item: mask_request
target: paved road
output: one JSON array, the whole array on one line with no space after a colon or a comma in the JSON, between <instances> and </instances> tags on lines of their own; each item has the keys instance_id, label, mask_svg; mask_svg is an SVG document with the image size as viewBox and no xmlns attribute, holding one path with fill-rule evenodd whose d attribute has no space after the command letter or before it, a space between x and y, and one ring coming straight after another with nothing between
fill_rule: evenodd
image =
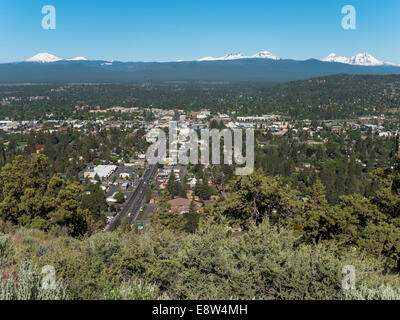
<instances>
[{"instance_id":1,"label":"paved road","mask_svg":"<svg viewBox=\"0 0 400 320\"><path fill-rule=\"evenodd\" d=\"M135 222L139 224L148 225L150 224L151 216L154 212L155 209L157 205L155 204L147 204L146 207L146 209L143 214L141 218L139 220L139 215L137 218Z\"/></svg>"},{"instance_id":2,"label":"paved road","mask_svg":"<svg viewBox=\"0 0 400 320\"><path fill-rule=\"evenodd\" d=\"M132 225L136 219L145 198L146 189L149 187L154 180L157 174L157 165L150 165L147 169L143 175L137 187L130 197L122 210L109 226L106 229L106 231L112 231L112 225L118 217L123 221L125 217L127 217L129 213L131 213L130 222Z\"/></svg>"},{"instance_id":3,"label":"paved road","mask_svg":"<svg viewBox=\"0 0 400 320\"><path fill-rule=\"evenodd\" d=\"M157 165L153 165L148 168L144 174L139 184L131 198L128 203L124 208L121 213L124 217L130 213L131 213L130 223L133 224L135 221L144 202L145 198L146 191L147 189L155 179L157 175L158 167Z\"/></svg>"}]
</instances>

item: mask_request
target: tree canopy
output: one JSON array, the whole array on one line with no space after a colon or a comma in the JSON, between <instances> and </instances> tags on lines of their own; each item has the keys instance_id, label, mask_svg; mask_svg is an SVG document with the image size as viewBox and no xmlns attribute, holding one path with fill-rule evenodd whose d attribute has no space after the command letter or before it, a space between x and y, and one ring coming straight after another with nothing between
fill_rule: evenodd
<instances>
[{"instance_id":1,"label":"tree canopy","mask_svg":"<svg viewBox=\"0 0 400 320\"><path fill-rule=\"evenodd\" d=\"M34 228L44 230L49 230L53 227L57 226L66 228L71 236L81 236L90 231L94 221L89 210L84 210L80 207L83 194L83 186L76 182L69 182L64 179L58 173L48 178L48 160L46 156L40 155L33 155L30 161L25 160L22 156L17 156L12 162L5 165L0 172L0 218L7 228L20 227Z\"/></svg>"}]
</instances>

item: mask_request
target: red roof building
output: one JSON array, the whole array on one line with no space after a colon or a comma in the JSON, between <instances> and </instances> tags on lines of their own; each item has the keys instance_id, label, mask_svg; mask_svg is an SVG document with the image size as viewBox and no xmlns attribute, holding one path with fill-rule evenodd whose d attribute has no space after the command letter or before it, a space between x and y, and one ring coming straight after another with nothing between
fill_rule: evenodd
<instances>
[{"instance_id":1,"label":"red roof building","mask_svg":"<svg viewBox=\"0 0 400 320\"><path fill-rule=\"evenodd\" d=\"M36 147L36 153L39 153L45 150L45 145L41 144L37 144Z\"/></svg>"}]
</instances>

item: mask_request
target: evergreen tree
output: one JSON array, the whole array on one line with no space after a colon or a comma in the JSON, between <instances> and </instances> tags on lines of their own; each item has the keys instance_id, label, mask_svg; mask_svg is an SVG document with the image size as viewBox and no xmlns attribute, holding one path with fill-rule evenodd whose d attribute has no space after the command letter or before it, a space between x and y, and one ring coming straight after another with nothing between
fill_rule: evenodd
<instances>
[{"instance_id":1,"label":"evergreen tree","mask_svg":"<svg viewBox=\"0 0 400 320\"><path fill-rule=\"evenodd\" d=\"M172 200L175 196L179 195L178 194L178 189L176 181L176 177L173 171L172 171L169 177L167 184L167 190Z\"/></svg>"},{"instance_id":2,"label":"evergreen tree","mask_svg":"<svg viewBox=\"0 0 400 320\"><path fill-rule=\"evenodd\" d=\"M183 216L176 212L171 210L171 206L168 202L170 198L169 192L165 192L159 202L151 218L151 226L159 226L167 228L174 230L182 230L183 224Z\"/></svg>"},{"instance_id":3,"label":"evergreen tree","mask_svg":"<svg viewBox=\"0 0 400 320\"><path fill-rule=\"evenodd\" d=\"M70 183L57 174L48 179L46 173L48 170L48 158L43 155L35 155L29 163L21 156L16 157L12 162L3 167L0 173L0 217L6 225L10 227L15 226L23 226L29 228L35 228L44 230L48 230L53 226L66 227L70 235L75 236L83 235L88 231L93 229L94 219L89 210L83 210L81 204L83 193L83 188L78 182Z\"/></svg>"},{"instance_id":4,"label":"evergreen tree","mask_svg":"<svg viewBox=\"0 0 400 320\"><path fill-rule=\"evenodd\" d=\"M327 217L326 216L327 210L329 206L326 197L326 190L324 186L320 180L317 180L315 184L310 188L307 197L306 202L303 208L303 212L299 223L304 233L304 237L308 240L317 240L324 239L328 238L326 222Z\"/></svg>"},{"instance_id":5,"label":"evergreen tree","mask_svg":"<svg viewBox=\"0 0 400 320\"><path fill-rule=\"evenodd\" d=\"M120 226L119 227L119 231L123 233L127 233L131 231L131 226L128 215L127 217L124 218Z\"/></svg>"},{"instance_id":6,"label":"evergreen tree","mask_svg":"<svg viewBox=\"0 0 400 320\"><path fill-rule=\"evenodd\" d=\"M184 214L185 223L184 228L185 231L189 233L195 233L199 225L199 221L200 217L196 209L196 207L194 201L192 201L190 205L189 212Z\"/></svg>"}]
</instances>

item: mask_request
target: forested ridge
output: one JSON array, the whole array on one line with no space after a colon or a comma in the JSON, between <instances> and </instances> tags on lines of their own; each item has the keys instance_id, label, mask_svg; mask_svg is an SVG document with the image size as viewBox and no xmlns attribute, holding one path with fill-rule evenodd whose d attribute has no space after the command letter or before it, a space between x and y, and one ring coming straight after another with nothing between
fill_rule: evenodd
<instances>
[{"instance_id":1,"label":"forested ridge","mask_svg":"<svg viewBox=\"0 0 400 320\"><path fill-rule=\"evenodd\" d=\"M205 108L220 112L235 112L239 115L257 115L271 113L279 113L297 119L351 119L366 115L378 115L395 111L397 116L400 105L400 75L377 76L341 74L297 81L277 85L246 82L238 84L226 82L152 82L128 84L80 84L58 85L43 84L31 85L0 85L0 99L18 96L22 99L17 101L10 101L0 109L0 117L7 117L19 120L39 119L47 113L53 113L57 118L64 119L73 115L74 107L78 105L88 105L94 108L98 106L105 108L116 106L133 107L158 107L168 109L199 110ZM47 98L42 101L30 101L29 97L39 95ZM88 115L80 114L76 117L84 118Z\"/></svg>"}]
</instances>

